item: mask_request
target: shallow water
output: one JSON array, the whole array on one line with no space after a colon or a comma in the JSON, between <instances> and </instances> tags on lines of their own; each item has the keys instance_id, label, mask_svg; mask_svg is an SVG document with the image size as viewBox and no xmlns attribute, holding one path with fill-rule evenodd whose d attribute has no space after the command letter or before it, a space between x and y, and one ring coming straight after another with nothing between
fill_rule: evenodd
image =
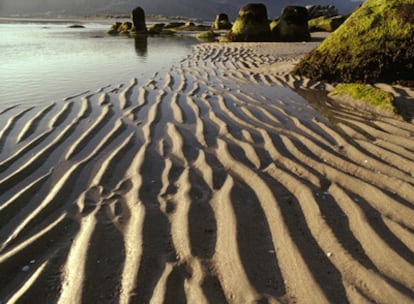
<instances>
[{"instance_id":1,"label":"shallow water","mask_svg":"<svg viewBox=\"0 0 414 304\"><path fill-rule=\"evenodd\" d=\"M152 38L130 39L123 37L104 36L109 25L101 24L85 24L85 28L67 28L71 24L63 23L2 23L0 27L0 105L27 104L34 104L47 103L53 100L58 100L90 90L94 90L109 85L116 85L122 83L128 83L132 78L147 79L157 72L161 72L180 62L191 52L191 45L197 42L194 38L188 37Z\"/></svg>"}]
</instances>

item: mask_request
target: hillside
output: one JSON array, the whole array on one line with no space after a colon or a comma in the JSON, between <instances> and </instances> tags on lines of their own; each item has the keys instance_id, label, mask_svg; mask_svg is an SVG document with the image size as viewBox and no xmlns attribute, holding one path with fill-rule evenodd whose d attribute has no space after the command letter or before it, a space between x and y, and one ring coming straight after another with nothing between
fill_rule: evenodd
<instances>
[{"instance_id":1,"label":"hillside","mask_svg":"<svg viewBox=\"0 0 414 304\"><path fill-rule=\"evenodd\" d=\"M222 12L227 13L233 20L237 15L238 9L250 1L243 0L211 0L205 1L183 0L174 0L166 2L162 2L151 0L77 0L70 1L58 0L2 0L0 3L0 16L6 17L15 16L35 16L84 15L126 13L137 6L143 7L147 14L160 14L168 16L181 16L196 17L206 19L213 19L215 15ZM260 2L267 6L269 18L274 18L279 15L283 7L289 5L303 5L314 4L327 5L331 4L336 6L340 13L347 13L355 8L362 1L349 0L345 1L335 0L328 0L312 1L306 0L290 1L284 0L280 1L264 0Z\"/></svg>"}]
</instances>

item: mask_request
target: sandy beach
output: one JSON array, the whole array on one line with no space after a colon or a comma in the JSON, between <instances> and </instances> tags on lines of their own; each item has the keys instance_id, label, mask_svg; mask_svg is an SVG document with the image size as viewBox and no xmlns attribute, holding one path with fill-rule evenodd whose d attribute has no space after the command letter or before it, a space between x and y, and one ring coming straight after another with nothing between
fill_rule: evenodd
<instances>
[{"instance_id":1,"label":"sandy beach","mask_svg":"<svg viewBox=\"0 0 414 304\"><path fill-rule=\"evenodd\" d=\"M147 80L131 79L130 83L115 84L44 106L14 105L0 110L0 177L0 303L82 303L414 303L414 131L413 116L414 88L380 84L378 86L393 93L405 108L403 118L354 103L327 98L331 85L288 75L296 61L320 42L316 39L308 43L268 43L198 44L190 56L164 74L160 73Z\"/></svg>"}]
</instances>

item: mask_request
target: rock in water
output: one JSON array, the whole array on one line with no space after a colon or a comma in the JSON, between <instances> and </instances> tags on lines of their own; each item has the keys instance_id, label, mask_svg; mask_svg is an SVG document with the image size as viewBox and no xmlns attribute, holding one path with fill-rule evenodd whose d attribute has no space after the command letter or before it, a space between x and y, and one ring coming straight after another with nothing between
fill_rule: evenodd
<instances>
[{"instance_id":1,"label":"rock in water","mask_svg":"<svg viewBox=\"0 0 414 304\"><path fill-rule=\"evenodd\" d=\"M241 42L260 42L271 41L271 33L268 19L267 14L267 9L265 5L260 3L250 3L241 8L235 21L230 31L225 38L226 41Z\"/></svg>"},{"instance_id":2,"label":"rock in water","mask_svg":"<svg viewBox=\"0 0 414 304\"><path fill-rule=\"evenodd\" d=\"M282 14L276 26L272 29L273 39L275 41L283 41L292 42L309 41L311 37L308 27L308 12L305 7L297 6L288 6L283 9Z\"/></svg>"},{"instance_id":3,"label":"rock in water","mask_svg":"<svg viewBox=\"0 0 414 304\"><path fill-rule=\"evenodd\" d=\"M344 23L315 49L303 58L293 70L294 74L302 75L315 80L321 80L329 82L357 82L372 83L376 82L397 83L409 85L414 85L414 0L367 0L364 4L353 13Z\"/></svg>"},{"instance_id":4,"label":"rock in water","mask_svg":"<svg viewBox=\"0 0 414 304\"><path fill-rule=\"evenodd\" d=\"M140 7L136 7L132 12L132 20L134 27L134 29L135 33L141 34L147 32L146 25L145 14L144 10Z\"/></svg>"},{"instance_id":5,"label":"rock in water","mask_svg":"<svg viewBox=\"0 0 414 304\"><path fill-rule=\"evenodd\" d=\"M228 15L224 13L220 13L222 14L217 15L215 21L212 26L212 29L215 30L226 30L231 29L232 25L230 21L229 20Z\"/></svg>"}]
</instances>

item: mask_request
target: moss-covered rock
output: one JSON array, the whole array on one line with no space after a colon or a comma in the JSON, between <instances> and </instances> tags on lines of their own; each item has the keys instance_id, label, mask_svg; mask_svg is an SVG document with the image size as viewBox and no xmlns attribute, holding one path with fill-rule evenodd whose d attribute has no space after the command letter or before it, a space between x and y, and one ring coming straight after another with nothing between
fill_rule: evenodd
<instances>
[{"instance_id":1,"label":"moss-covered rock","mask_svg":"<svg viewBox=\"0 0 414 304\"><path fill-rule=\"evenodd\" d=\"M215 31L209 30L211 31L205 31L198 34L196 36L197 39L202 42L212 42L217 40L217 37L221 36L219 34L214 32Z\"/></svg>"},{"instance_id":2,"label":"moss-covered rock","mask_svg":"<svg viewBox=\"0 0 414 304\"><path fill-rule=\"evenodd\" d=\"M128 22L123 22L118 28L118 33L122 35L129 35L131 31L132 29L133 31L133 26L132 22Z\"/></svg>"},{"instance_id":3,"label":"moss-covered rock","mask_svg":"<svg viewBox=\"0 0 414 304\"><path fill-rule=\"evenodd\" d=\"M322 80L330 82L360 82L371 83L375 82L398 83L414 85L414 0L367 0L364 4L353 13L343 24L314 50L304 57L294 69L292 73L302 75L317 80Z\"/></svg>"},{"instance_id":4,"label":"moss-covered rock","mask_svg":"<svg viewBox=\"0 0 414 304\"><path fill-rule=\"evenodd\" d=\"M297 6L286 6L282 11L282 13L276 25L277 26L273 26L272 33L274 41L286 41L290 42L297 41L309 41L311 37L309 32L308 25L308 12L305 7Z\"/></svg>"},{"instance_id":5,"label":"moss-covered rock","mask_svg":"<svg viewBox=\"0 0 414 304\"><path fill-rule=\"evenodd\" d=\"M388 111L396 112L394 105L395 97L390 93L366 84L349 83L347 84L338 84L334 89L329 95L330 97L343 96L352 98L354 100L360 101L379 107Z\"/></svg>"},{"instance_id":6,"label":"moss-covered rock","mask_svg":"<svg viewBox=\"0 0 414 304\"><path fill-rule=\"evenodd\" d=\"M106 33L110 35L118 35L118 30L122 23L120 22L116 22L112 24L111 27Z\"/></svg>"},{"instance_id":7,"label":"moss-covered rock","mask_svg":"<svg viewBox=\"0 0 414 304\"><path fill-rule=\"evenodd\" d=\"M232 24L229 20L228 15L224 13L220 13L222 14L217 15L215 20L213 24L212 25L212 30L228 30L232 28Z\"/></svg>"},{"instance_id":8,"label":"moss-covered rock","mask_svg":"<svg viewBox=\"0 0 414 304\"><path fill-rule=\"evenodd\" d=\"M272 38L267 15L267 9L265 5L260 3L250 3L241 8L235 21L229 33L225 37L222 41L245 42L258 42L271 41Z\"/></svg>"},{"instance_id":9,"label":"moss-covered rock","mask_svg":"<svg viewBox=\"0 0 414 304\"><path fill-rule=\"evenodd\" d=\"M335 31L346 19L347 18L343 16L339 16L327 17L323 16L321 17L315 18L308 21L309 32L313 32L320 31L331 32Z\"/></svg>"}]
</instances>

